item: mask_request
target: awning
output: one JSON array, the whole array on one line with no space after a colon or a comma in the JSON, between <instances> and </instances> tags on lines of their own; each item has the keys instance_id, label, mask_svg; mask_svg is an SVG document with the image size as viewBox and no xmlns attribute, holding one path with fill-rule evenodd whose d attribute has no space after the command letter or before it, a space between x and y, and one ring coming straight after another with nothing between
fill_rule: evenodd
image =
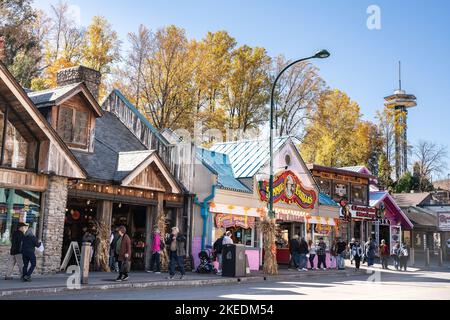
<instances>
[{"instance_id":1,"label":"awning","mask_svg":"<svg viewBox=\"0 0 450 320\"><path fill-rule=\"evenodd\" d=\"M246 216L257 217L259 218L265 211L265 210L258 208L254 208L234 205L228 204L230 205L218 203L213 202L211 203L210 204L210 212L217 213L229 214Z\"/></svg>"},{"instance_id":2,"label":"awning","mask_svg":"<svg viewBox=\"0 0 450 320\"><path fill-rule=\"evenodd\" d=\"M319 224L326 225L335 226L335 221L333 218L316 216L312 216L306 221L311 224Z\"/></svg>"}]
</instances>

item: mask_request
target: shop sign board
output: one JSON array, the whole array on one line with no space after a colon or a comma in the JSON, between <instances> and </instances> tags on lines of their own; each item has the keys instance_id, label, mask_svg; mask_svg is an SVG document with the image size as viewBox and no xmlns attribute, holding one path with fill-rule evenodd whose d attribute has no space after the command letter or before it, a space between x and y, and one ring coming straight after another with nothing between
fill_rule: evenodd
<instances>
[{"instance_id":1,"label":"shop sign board","mask_svg":"<svg viewBox=\"0 0 450 320\"><path fill-rule=\"evenodd\" d=\"M450 212L438 212L438 228L442 231L450 231Z\"/></svg>"},{"instance_id":2,"label":"shop sign board","mask_svg":"<svg viewBox=\"0 0 450 320\"><path fill-rule=\"evenodd\" d=\"M281 173L274 178L273 200L274 204L280 201L289 204L294 204L303 209L312 209L314 208L317 197L315 190L305 188L298 177L293 172L288 170ZM269 198L269 181L260 181L258 184L258 191L261 202L262 201L268 202Z\"/></svg>"},{"instance_id":3,"label":"shop sign board","mask_svg":"<svg viewBox=\"0 0 450 320\"><path fill-rule=\"evenodd\" d=\"M353 205L351 205L349 209L352 218L357 218L375 220L377 217L377 209L372 207Z\"/></svg>"},{"instance_id":4,"label":"shop sign board","mask_svg":"<svg viewBox=\"0 0 450 320\"><path fill-rule=\"evenodd\" d=\"M215 218L217 228L221 228L240 227L245 229L254 228L255 224L255 217L243 216L228 214L216 214L216 220Z\"/></svg>"}]
</instances>

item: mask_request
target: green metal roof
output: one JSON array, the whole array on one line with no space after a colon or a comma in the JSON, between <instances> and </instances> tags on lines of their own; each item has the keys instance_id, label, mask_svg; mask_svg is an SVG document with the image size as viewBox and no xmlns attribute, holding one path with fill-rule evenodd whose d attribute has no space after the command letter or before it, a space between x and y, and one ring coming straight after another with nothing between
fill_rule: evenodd
<instances>
[{"instance_id":1,"label":"green metal roof","mask_svg":"<svg viewBox=\"0 0 450 320\"><path fill-rule=\"evenodd\" d=\"M213 145L210 149L217 152L226 154L229 156L234 173L236 178L247 178L252 177L265 165L269 162L269 139L262 140L245 140L230 142L220 143ZM281 149L284 144L293 137L285 136L283 137L278 137L274 139L274 153Z\"/></svg>"}]
</instances>

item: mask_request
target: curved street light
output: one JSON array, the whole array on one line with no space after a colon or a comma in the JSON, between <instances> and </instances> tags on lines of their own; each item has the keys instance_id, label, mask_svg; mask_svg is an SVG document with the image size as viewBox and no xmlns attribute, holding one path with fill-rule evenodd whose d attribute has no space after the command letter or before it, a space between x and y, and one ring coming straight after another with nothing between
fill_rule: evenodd
<instances>
[{"instance_id":1,"label":"curved street light","mask_svg":"<svg viewBox=\"0 0 450 320\"><path fill-rule=\"evenodd\" d=\"M321 50L314 55L309 57L296 60L284 67L281 71L277 76L273 84L271 94L271 99L270 122L270 142L269 146L270 152L270 166L269 189L269 216L272 220L274 218L273 203L273 184L274 180L273 155L273 135L274 125L273 121L274 115L274 96L277 83L283 73L292 66L300 62L305 61L311 59L321 59L328 58L331 54L326 50Z\"/></svg>"}]
</instances>

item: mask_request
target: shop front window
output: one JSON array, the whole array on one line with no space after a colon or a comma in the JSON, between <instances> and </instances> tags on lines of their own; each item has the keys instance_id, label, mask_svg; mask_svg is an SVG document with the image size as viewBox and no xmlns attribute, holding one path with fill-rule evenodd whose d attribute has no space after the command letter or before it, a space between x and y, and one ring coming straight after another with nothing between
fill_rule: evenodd
<instances>
[{"instance_id":1,"label":"shop front window","mask_svg":"<svg viewBox=\"0 0 450 320\"><path fill-rule=\"evenodd\" d=\"M347 183L339 182L334 182L333 185L333 201L334 199L337 203L338 202L343 199L348 199L348 187L349 187Z\"/></svg>"},{"instance_id":2,"label":"shop front window","mask_svg":"<svg viewBox=\"0 0 450 320\"><path fill-rule=\"evenodd\" d=\"M320 178L318 178L318 183L321 191L327 195L330 196L332 196L331 192L332 188L331 187L332 183L331 180Z\"/></svg>"},{"instance_id":3,"label":"shop front window","mask_svg":"<svg viewBox=\"0 0 450 320\"><path fill-rule=\"evenodd\" d=\"M36 165L37 141L30 133L26 126L26 124L20 123L17 117L12 118L11 111L6 110L3 114L0 110L0 166L11 168L24 169L28 169L30 170L35 169ZM9 120L14 120L15 125Z\"/></svg>"},{"instance_id":4,"label":"shop front window","mask_svg":"<svg viewBox=\"0 0 450 320\"><path fill-rule=\"evenodd\" d=\"M352 185L351 188L351 200L353 204L360 205L367 205L368 203L368 193L367 186L363 185Z\"/></svg>"},{"instance_id":5,"label":"shop front window","mask_svg":"<svg viewBox=\"0 0 450 320\"><path fill-rule=\"evenodd\" d=\"M316 224L310 224L309 226L308 224L309 231L312 231L313 237L312 239L314 243L318 243L320 238L324 238L323 239L326 244L327 248L328 251L331 247L332 241L333 227L328 225Z\"/></svg>"},{"instance_id":6,"label":"shop front window","mask_svg":"<svg viewBox=\"0 0 450 320\"><path fill-rule=\"evenodd\" d=\"M25 222L29 224L35 234L38 235L39 230L38 229L40 214L40 193L21 189L12 189L0 188L0 233L1 237L0 241L0 245L11 245L11 235L17 228L19 222Z\"/></svg>"},{"instance_id":7,"label":"shop front window","mask_svg":"<svg viewBox=\"0 0 450 320\"><path fill-rule=\"evenodd\" d=\"M231 231L233 243L238 244L242 244L248 246L252 246L253 242L253 229L246 229L239 227L231 227L226 229L228 230L226 231Z\"/></svg>"}]
</instances>

